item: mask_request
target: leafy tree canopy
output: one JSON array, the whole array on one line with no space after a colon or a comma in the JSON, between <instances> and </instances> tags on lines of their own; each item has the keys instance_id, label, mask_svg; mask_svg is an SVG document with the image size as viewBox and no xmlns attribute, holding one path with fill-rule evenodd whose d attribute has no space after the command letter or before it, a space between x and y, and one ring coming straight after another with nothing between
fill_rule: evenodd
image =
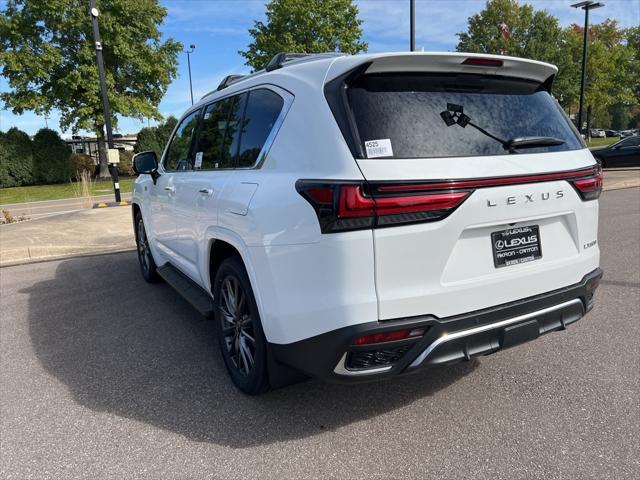
<instances>
[{"instance_id":1,"label":"leafy tree canopy","mask_svg":"<svg viewBox=\"0 0 640 480\"><path fill-rule=\"evenodd\" d=\"M529 4L521 4L516 0L488 0L483 11L468 18L468 31L459 33L458 51L511 55L548 62L556 65L559 70L554 82L554 94L563 107L576 109L579 97L583 39L583 27L577 25L561 28L557 19L544 10L536 10ZM622 30L614 20L607 20L603 23L590 26L585 105L593 110L593 114L601 123L611 119L607 109L624 104L630 108L638 104L640 69L638 46L640 38L639 28Z\"/></svg>"},{"instance_id":2,"label":"leafy tree canopy","mask_svg":"<svg viewBox=\"0 0 640 480\"><path fill-rule=\"evenodd\" d=\"M353 54L367 50L367 43L361 41L362 31L361 26L362 20L358 19L358 7L350 0L272 0L266 6L267 23L256 21L254 27L248 31L253 38L246 51L238 52L247 59L246 63L255 70L263 69L274 55L280 52L319 53L326 52L341 52Z\"/></svg>"},{"instance_id":3,"label":"leafy tree canopy","mask_svg":"<svg viewBox=\"0 0 640 480\"><path fill-rule=\"evenodd\" d=\"M17 115L29 110L42 115L55 109L61 113L60 124L62 128L94 130L101 137L104 122L88 2L75 0L7 0L4 10L0 11L0 71L7 81L11 90L0 94L0 100ZM162 118L157 107L169 84L176 75L177 56L183 46L172 39L162 41L159 26L168 12L155 0L98 0L99 20L109 100L113 115L137 118Z\"/></svg>"}]
</instances>

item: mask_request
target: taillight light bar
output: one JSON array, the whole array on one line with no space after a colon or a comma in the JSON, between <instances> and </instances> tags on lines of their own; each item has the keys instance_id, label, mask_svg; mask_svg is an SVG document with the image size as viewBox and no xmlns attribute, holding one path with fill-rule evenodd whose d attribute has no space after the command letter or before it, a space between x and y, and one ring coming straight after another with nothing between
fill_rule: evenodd
<instances>
[{"instance_id":1,"label":"taillight light bar","mask_svg":"<svg viewBox=\"0 0 640 480\"><path fill-rule=\"evenodd\" d=\"M489 178L392 183L335 181L300 180L296 184L296 189L314 208L317 214L322 232L329 233L385 227L442 220L456 210L471 194L476 188L483 188L564 180L569 182L584 201L597 199L601 193L604 175L602 169L597 166L576 170L539 174Z\"/></svg>"}]
</instances>

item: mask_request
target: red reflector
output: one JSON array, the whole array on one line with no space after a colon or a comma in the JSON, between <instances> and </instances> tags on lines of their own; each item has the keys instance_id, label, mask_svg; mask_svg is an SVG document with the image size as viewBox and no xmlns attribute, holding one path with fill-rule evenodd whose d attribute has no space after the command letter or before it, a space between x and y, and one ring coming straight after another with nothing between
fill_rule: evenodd
<instances>
[{"instance_id":1,"label":"red reflector","mask_svg":"<svg viewBox=\"0 0 640 480\"><path fill-rule=\"evenodd\" d=\"M386 332L382 332L368 335L357 338L354 340L353 345L364 345L380 343L401 340L409 338L417 338L423 336L425 329L423 328L416 329L409 329Z\"/></svg>"},{"instance_id":2,"label":"red reflector","mask_svg":"<svg viewBox=\"0 0 640 480\"><path fill-rule=\"evenodd\" d=\"M468 65L479 66L500 67L504 64L502 60L487 58L478 58L472 57L464 60L461 64Z\"/></svg>"},{"instance_id":3,"label":"red reflector","mask_svg":"<svg viewBox=\"0 0 640 480\"><path fill-rule=\"evenodd\" d=\"M597 289L600 283L602 276L600 275L592 279L587 282L586 287L587 291L592 292Z\"/></svg>"}]
</instances>

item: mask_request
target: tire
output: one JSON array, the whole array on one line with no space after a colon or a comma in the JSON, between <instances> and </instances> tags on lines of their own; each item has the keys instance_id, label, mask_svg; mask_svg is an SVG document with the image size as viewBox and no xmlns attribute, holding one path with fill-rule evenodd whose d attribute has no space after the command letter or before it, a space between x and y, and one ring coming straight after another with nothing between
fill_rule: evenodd
<instances>
[{"instance_id":1,"label":"tire","mask_svg":"<svg viewBox=\"0 0 640 480\"><path fill-rule=\"evenodd\" d=\"M143 278L149 283L157 283L160 279L160 278L157 272L157 267L150 249L142 216L138 210L135 217L135 226L136 249L138 254L138 258Z\"/></svg>"},{"instance_id":2,"label":"tire","mask_svg":"<svg viewBox=\"0 0 640 480\"><path fill-rule=\"evenodd\" d=\"M257 306L247 274L241 260L235 256L223 261L216 274L214 282L214 318L217 337L224 363L235 386L246 394L255 395L267 391L269 387L267 368L266 342L263 332Z\"/></svg>"}]
</instances>

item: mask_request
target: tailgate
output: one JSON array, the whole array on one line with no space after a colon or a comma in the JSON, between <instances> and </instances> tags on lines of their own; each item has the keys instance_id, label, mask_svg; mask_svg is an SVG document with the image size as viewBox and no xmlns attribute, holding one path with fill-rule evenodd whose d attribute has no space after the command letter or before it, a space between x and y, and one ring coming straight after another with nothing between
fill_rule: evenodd
<instances>
[{"instance_id":1,"label":"tailgate","mask_svg":"<svg viewBox=\"0 0 640 480\"><path fill-rule=\"evenodd\" d=\"M597 234L598 201L585 201L566 179L519 184L476 188L454 212L442 220L374 230L374 247L380 320L429 314L444 317L473 311L513 301L578 283L584 275L599 265ZM484 165L484 171L499 171L520 177L525 173L534 174L561 164L571 170L593 165L593 160L587 150L551 154L532 162L528 155L521 156L515 161L511 158L467 159L475 175L480 163ZM541 257L517 264L496 267L493 233L520 227L537 227ZM430 159L428 170L417 173L419 161L403 160L361 160L357 163L370 183L406 180L415 177L452 178L441 161Z\"/></svg>"}]
</instances>

